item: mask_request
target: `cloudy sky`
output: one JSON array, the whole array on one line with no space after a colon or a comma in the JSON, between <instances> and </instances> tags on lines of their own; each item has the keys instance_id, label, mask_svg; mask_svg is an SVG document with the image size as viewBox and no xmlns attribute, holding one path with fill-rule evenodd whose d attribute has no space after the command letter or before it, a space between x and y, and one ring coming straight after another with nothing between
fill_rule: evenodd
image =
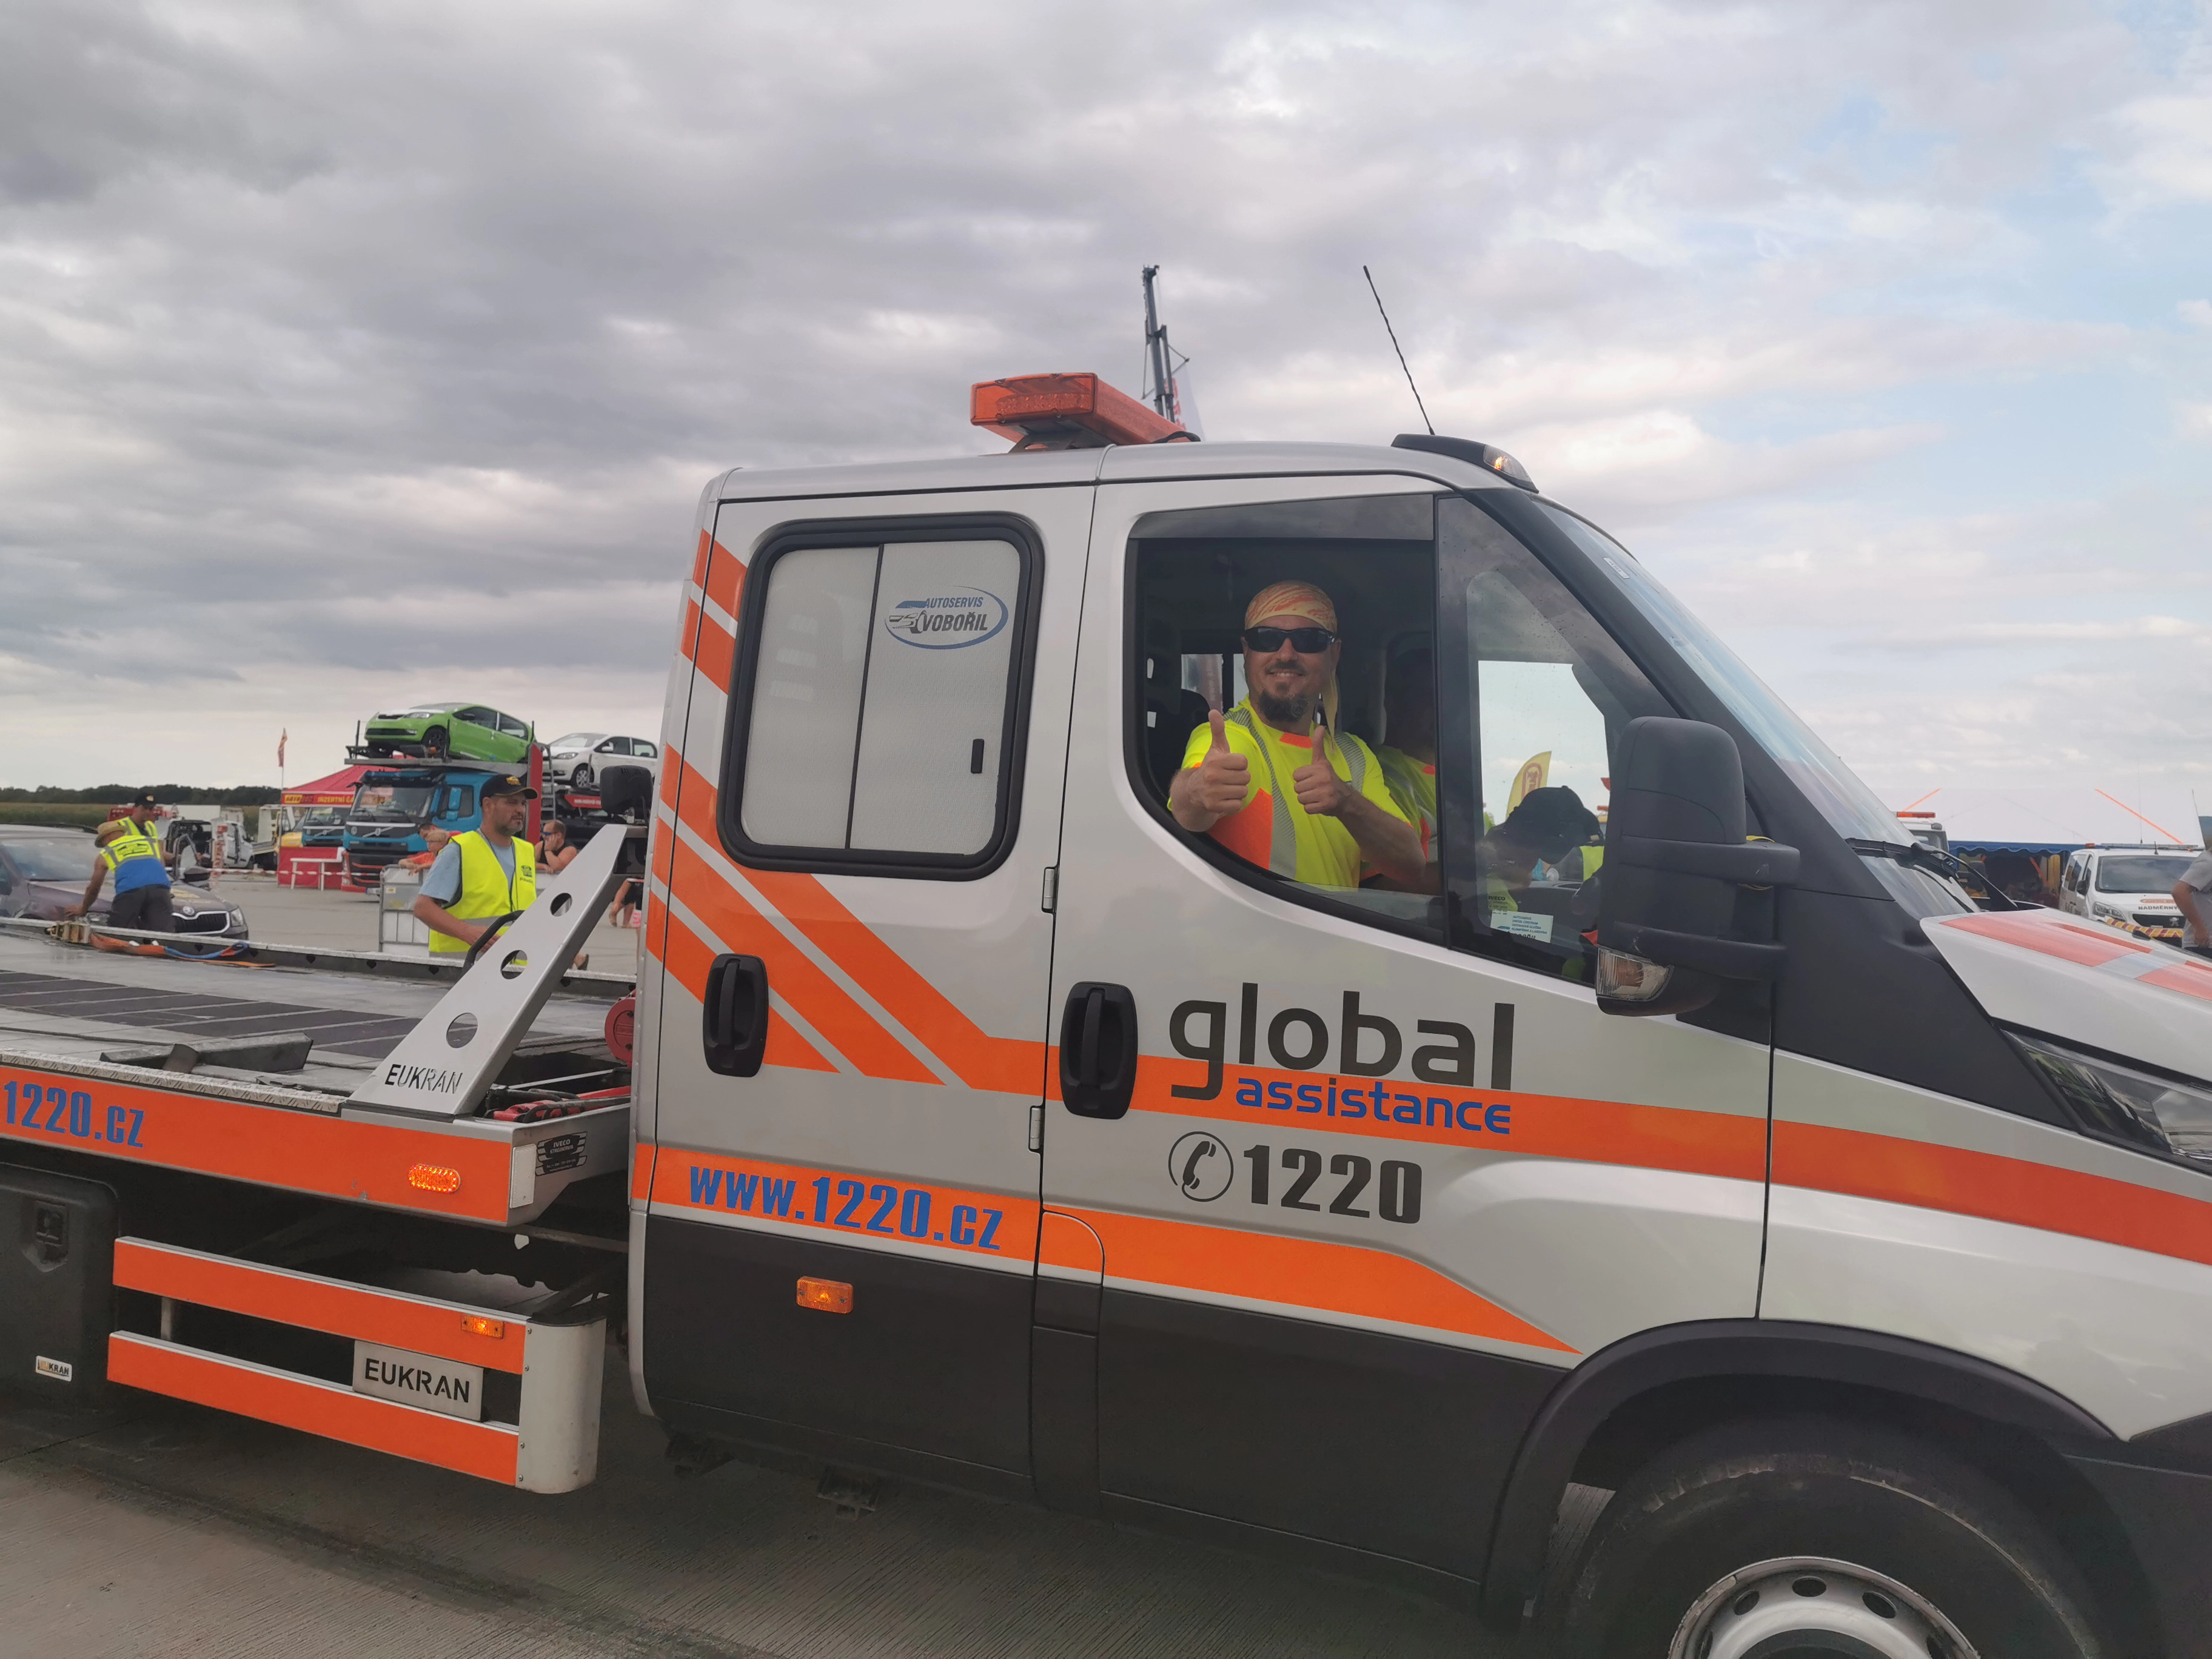
<instances>
[{"instance_id":1,"label":"cloudy sky","mask_svg":"<svg viewBox=\"0 0 2212 1659\"><path fill-rule=\"evenodd\" d=\"M652 729L693 501L719 468L967 453L996 445L963 423L968 383L1012 371L1096 367L1136 389L1139 264L1154 261L1210 436L1385 441L1416 418L1358 273L1375 267L1439 428L1510 447L1549 491L1613 527L1899 806L1933 788L2212 794L2212 8L2180 0L1798 0L1773 3L1009 5L814 4L15 0L0 10L0 783L273 780L276 734L289 727L293 778L325 769L361 715L408 699L472 695L560 729Z\"/></svg>"}]
</instances>

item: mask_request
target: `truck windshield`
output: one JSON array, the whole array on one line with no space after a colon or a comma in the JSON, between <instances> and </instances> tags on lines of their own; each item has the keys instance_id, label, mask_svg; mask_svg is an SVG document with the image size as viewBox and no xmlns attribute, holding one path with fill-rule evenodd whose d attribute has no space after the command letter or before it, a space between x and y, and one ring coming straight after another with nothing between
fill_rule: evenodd
<instances>
[{"instance_id":1,"label":"truck windshield","mask_svg":"<svg viewBox=\"0 0 2212 1659\"><path fill-rule=\"evenodd\" d=\"M428 816L435 786L429 784L362 784L357 791L352 815L355 821L387 823L416 821Z\"/></svg>"},{"instance_id":2,"label":"truck windshield","mask_svg":"<svg viewBox=\"0 0 2212 1659\"><path fill-rule=\"evenodd\" d=\"M1587 523L1546 501L1539 506L1563 532L1611 573L1626 595L1844 839L1913 845L1894 817L1841 760L1728 648L1614 542Z\"/></svg>"},{"instance_id":3,"label":"truck windshield","mask_svg":"<svg viewBox=\"0 0 2212 1659\"><path fill-rule=\"evenodd\" d=\"M2143 856L2136 857L2106 857L2098 862L2094 890L2107 893L2168 895L2193 860L2179 857Z\"/></svg>"}]
</instances>

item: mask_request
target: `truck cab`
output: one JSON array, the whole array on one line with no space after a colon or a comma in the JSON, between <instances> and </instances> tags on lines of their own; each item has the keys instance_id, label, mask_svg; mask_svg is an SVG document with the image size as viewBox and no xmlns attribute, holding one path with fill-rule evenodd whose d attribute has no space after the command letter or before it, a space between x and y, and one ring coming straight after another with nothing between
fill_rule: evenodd
<instances>
[{"instance_id":1,"label":"truck cab","mask_svg":"<svg viewBox=\"0 0 2212 1659\"><path fill-rule=\"evenodd\" d=\"M485 768L427 763L380 768L364 775L357 784L355 800L346 817L343 836L348 878L354 885L374 888L386 867L428 848L425 830L434 828L458 834L481 823L480 788L495 772Z\"/></svg>"},{"instance_id":2,"label":"truck cab","mask_svg":"<svg viewBox=\"0 0 2212 1659\"><path fill-rule=\"evenodd\" d=\"M1413 438L1389 447L1127 441L930 464L724 474L704 491L664 726L641 983L630 1358L637 1401L690 1438L907 1476L1337 1562L1471 1597L1508 1627L1534 1605L1574 1492L1610 1500L1547 1602L1574 1652L1733 1652L1818 1601L1863 1651L2135 1652L2161 1620L2206 1628L2202 1589L2147 1588L2150 1485L2211 1526L2212 1349L2212 1188L2190 1115L2212 1112L2212 968L2045 911L1982 912L1891 811L1621 544L1483 444ZM1291 848L1301 768L1259 775L1232 834L1188 832L1170 808L1174 776L1207 749L1206 684L1237 686L1254 596L1283 580L1321 588L1336 607L1334 709L1280 742L1346 776L1425 727L1437 810L1425 879L1315 878ZM1515 776L1534 755L1606 831L1591 877L1540 882L1510 845ZM1976 1509L2021 1544L2005 1559L1927 1517ZM1393 708L1401 662L1425 659L1431 708Z\"/></svg>"}]
</instances>

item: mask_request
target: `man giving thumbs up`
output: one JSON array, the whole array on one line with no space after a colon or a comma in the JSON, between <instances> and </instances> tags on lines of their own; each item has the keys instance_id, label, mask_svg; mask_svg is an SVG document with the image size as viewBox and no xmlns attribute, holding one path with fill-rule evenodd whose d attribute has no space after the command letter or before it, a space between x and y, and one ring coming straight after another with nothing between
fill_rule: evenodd
<instances>
[{"instance_id":1,"label":"man giving thumbs up","mask_svg":"<svg viewBox=\"0 0 2212 1659\"><path fill-rule=\"evenodd\" d=\"M1251 863L1308 884L1351 888L1370 870L1412 888L1423 884L1427 869L1418 835L1391 796L1376 759L1361 738L1334 731L1335 670L1341 653L1334 607L1327 595L1309 582L1282 582L1261 591L1247 608L1243 641L1249 696L1225 714L1214 711L1206 727L1194 731L1170 793L1170 811L1184 830L1206 834Z\"/></svg>"}]
</instances>

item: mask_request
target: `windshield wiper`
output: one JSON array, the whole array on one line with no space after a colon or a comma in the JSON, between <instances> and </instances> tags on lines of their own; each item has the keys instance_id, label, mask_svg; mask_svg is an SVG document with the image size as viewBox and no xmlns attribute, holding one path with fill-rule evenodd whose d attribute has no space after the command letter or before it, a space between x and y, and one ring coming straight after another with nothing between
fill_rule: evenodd
<instances>
[{"instance_id":1,"label":"windshield wiper","mask_svg":"<svg viewBox=\"0 0 2212 1659\"><path fill-rule=\"evenodd\" d=\"M2038 908L2014 899L2001 891L1988 876L1954 854L1929 847L1916 840L1905 845L1880 841L1852 839L1846 843L1863 856L1886 858L1898 863L1931 871L1954 883L1972 899L1978 888L1990 902L1984 906L1979 899L1973 901L1981 908L2007 910Z\"/></svg>"}]
</instances>

